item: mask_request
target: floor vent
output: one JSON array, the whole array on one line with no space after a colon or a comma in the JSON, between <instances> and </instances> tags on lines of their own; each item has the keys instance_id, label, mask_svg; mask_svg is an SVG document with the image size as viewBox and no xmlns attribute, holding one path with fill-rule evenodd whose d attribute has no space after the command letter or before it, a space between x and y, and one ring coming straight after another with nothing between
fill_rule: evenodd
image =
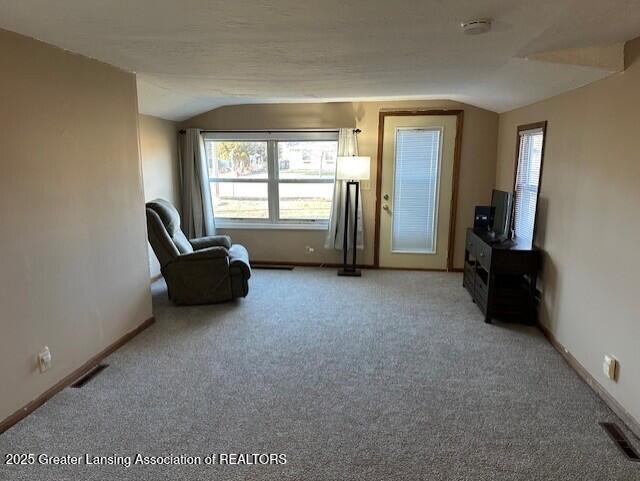
<instances>
[{"instance_id":1,"label":"floor vent","mask_svg":"<svg viewBox=\"0 0 640 481\"><path fill-rule=\"evenodd\" d=\"M295 266L289 265L276 265L259 264L250 266L254 269L261 269L280 270L293 270Z\"/></svg>"},{"instance_id":2,"label":"floor vent","mask_svg":"<svg viewBox=\"0 0 640 481\"><path fill-rule=\"evenodd\" d=\"M101 364L92 369L77 381L70 386L73 388L81 388L90 381L101 372L108 367L108 364Z\"/></svg>"},{"instance_id":3,"label":"floor vent","mask_svg":"<svg viewBox=\"0 0 640 481\"><path fill-rule=\"evenodd\" d=\"M624 433L616 423L602 422L600 424L617 446L629 460L636 462L640 462L640 456L631 444Z\"/></svg>"}]
</instances>

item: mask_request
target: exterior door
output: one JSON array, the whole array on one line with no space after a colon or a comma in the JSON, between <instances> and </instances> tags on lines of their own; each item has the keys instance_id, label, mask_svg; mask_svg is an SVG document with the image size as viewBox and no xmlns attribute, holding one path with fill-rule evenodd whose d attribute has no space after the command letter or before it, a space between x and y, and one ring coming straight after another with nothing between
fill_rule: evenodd
<instances>
[{"instance_id":1,"label":"exterior door","mask_svg":"<svg viewBox=\"0 0 640 481\"><path fill-rule=\"evenodd\" d=\"M447 270L451 206L453 183L457 115L387 115L384 120L381 187L379 261L381 267Z\"/></svg>"}]
</instances>

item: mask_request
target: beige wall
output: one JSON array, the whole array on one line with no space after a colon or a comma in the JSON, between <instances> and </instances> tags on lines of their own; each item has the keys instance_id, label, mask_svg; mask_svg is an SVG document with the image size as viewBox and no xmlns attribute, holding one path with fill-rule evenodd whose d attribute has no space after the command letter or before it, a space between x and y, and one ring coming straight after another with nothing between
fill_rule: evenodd
<instances>
[{"instance_id":1,"label":"beige wall","mask_svg":"<svg viewBox=\"0 0 640 481\"><path fill-rule=\"evenodd\" d=\"M541 189L541 201L538 228L538 243L545 251L542 319L556 337L636 420L640 420L640 293L636 280L640 267L640 216L640 38L626 45L626 71L585 87L500 116L497 180L498 188L511 189L513 185L517 125L548 120L546 146ZM621 366L618 384L606 379L601 369L604 353L616 355Z\"/></svg>"},{"instance_id":2,"label":"beige wall","mask_svg":"<svg viewBox=\"0 0 640 481\"><path fill-rule=\"evenodd\" d=\"M465 110L462 146L460 184L456 229L455 267L463 267L464 231L473 222L473 209L475 205L488 203L495 180L495 163L498 114L453 101L399 101L390 102L275 104L242 105L222 107L197 116L184 122L182 127L197 127L205 129L287 129L357 127L363 130L359 138L359 154L370 156L372 160L372 170L371 189L363 192L365 236L365 247L363 263L372 265L374 253L373 247L375 218L375 165L377 153L378 118L380 110L443 108ZM286 262L341 262L341 252L323 249L325 231L232 230L227 232L237 241L246 244L253 259ZM305 253L305 246L315 247L315 252L310 254Z\"/></svg>"},{"instance_id":3,"label":"beige wall","mask_svg":"<svg viewBox=\"0 0 640 481\"><path fill-rule=\"evenodd\" d=\"M52 386L110 344L151 316L148 263L146 254L143 197L138 148L136 83L134 75L16 34L0 30L0 212L2 265L0 272L0 419L5 418ZM50 347L53 359L52 369L42 375L36 368L35 355L45 345Z\"/></svg>"},{"instance_id":4,"label":"beige wall","mask_svg":"<svg viewBox=\"0 0 640 481\"><path fill-rule=\"evenodd\" d=\"M145 201L161 198L170 201L179 209L180 204L178 155L177 146L177 124L171 121L145 115L139 115L140 140ZM160 266L149 244L148 249L149 253L150 275L154 277L160 274Z\"/></svg>"}]
</instances>

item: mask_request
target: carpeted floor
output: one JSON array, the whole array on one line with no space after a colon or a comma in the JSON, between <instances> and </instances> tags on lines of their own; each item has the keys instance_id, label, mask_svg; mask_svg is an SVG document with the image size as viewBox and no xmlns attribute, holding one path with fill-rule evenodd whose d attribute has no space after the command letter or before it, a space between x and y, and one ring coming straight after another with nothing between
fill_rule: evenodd
<instances>
[{"instance_id":1,"label":"carpeted floor","mask_svg":"<svg viewBox=\"0 0 640 481\"><path fill-rule=\"evenodd\" d=\"M177 308L168 304L162 281L153 286L157 323L106 360L111 365L82 389L67 389L0 437L0 454L22 452L56 455L206 455L212 453L286 453L286 465L112 466L0 466L0 479L5 480L259 480L509 480L640 480L640 464L627 461L616 449L597 422L618 419L574 373L535 328L510 325L487 325L461 286L461 275L417 272L365 271L361 279L337 277L333 269L296 269L292 271L254 270L249 298L225 305Z\"/></svg>"}]
</instances>

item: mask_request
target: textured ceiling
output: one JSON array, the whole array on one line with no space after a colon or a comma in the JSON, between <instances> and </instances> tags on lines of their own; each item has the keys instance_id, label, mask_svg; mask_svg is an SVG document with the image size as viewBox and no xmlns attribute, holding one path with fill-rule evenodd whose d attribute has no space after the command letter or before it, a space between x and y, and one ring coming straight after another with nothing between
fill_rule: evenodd
<instances>
[{"instance_id":1,"label":"textured ceiling","mask_svg":"<svg viewBox=\"0 0 640 481\"><path fill-rule=\"evenodd\" d=\"M640 0L393 0L236 0L216 1L194 0L0 0L0 26L138 73L140 112L177 120L226 104L287 101L310 101L400 98L450 98L500 112L533 102L585 84L610 74L612 69L600 67L525 59L548 51L605 46L623 42L640 34ZM494 18L494 30L483 36L464 36L459 29L460 21L476 17Z\"/></svg>"}]
</instances>

